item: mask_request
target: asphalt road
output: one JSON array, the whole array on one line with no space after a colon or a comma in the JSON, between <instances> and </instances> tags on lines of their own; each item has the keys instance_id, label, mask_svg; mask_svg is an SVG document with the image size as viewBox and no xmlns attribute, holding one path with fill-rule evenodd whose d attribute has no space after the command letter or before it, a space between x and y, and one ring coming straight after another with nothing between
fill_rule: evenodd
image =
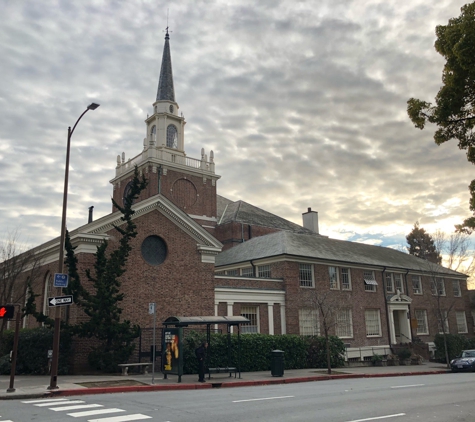
<instances>
[{"instance_id":1,"label":"asphalt road","mask_svg":"<svg viewBox=\"0 0 475 422\"><path fill-rule=\"evenodd\" d=\"M0 422L12 421L16 422L39 421L119 422L147 420L161 422L198 422L221 421L225 422L274 421L281 422L298 421L339 422L386 421L403 422L412 421L475 422L475 374L454 374L339 380L270 386L117 394L97 395L62 398L55 401L41 399L0 401Z\"/></svg>"}]
</instances>

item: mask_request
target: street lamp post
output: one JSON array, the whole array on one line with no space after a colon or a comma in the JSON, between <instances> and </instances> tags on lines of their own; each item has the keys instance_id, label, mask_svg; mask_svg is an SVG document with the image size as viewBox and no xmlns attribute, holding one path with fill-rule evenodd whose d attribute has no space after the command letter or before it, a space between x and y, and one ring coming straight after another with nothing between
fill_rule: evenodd
<instances>
[{"instance_id":1,"label":"street lamp post","mask_svg":"<svg viewBox=\"0 0 475 422\"><path fill-rule=\"evenodd\" d=\"M64 270L64 246L65 242L66 220L68 185L69 171L70 149L70 144L72 135L77 125L83 116L90 110L96 110L100 105L92 102L83 113L78 118L72 129L68 127L66 158L64 184L63 196L62 215L61 230L59 250L59 273L62 274ZM56 306L55 311L54 336L53 339L53 351L51 367L51 377L48 389L58 389L57 381L59 357L60 327L61 322L60 318L61 314L61 310L59 306Z\"/></svg>"}]
</instances>

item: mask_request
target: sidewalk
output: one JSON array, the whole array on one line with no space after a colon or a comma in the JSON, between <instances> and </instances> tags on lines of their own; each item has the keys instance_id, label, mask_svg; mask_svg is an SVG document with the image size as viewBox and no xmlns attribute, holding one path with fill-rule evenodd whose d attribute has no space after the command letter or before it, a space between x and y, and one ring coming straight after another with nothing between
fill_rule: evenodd
<instances>
[{"instance_id":1,"label":"sidewalk","mask_svg":"<svg viewBox=\"0 0 475 422\"><path fill-rule=\"evenodd\" d=\"M328 375L325 369L309 369L285 370L283 377L273 377L269 371L263 372L251 372L241 373L241 378L230 377L226 374L213 374L210 379L206 375L206 383L197 382L197 375L182 375L182 382L178 384L178 377L174 375L168 375L168 379L164 379L162 373L155 373L154 381L152 385L152 374L131 374L124 376L118 374L104 375L74 375L58 376L58 389L50 392L47 388L50 382L50 376L16 376L14 386L16 392L6 393L11 378L4 375L0 376L0 400L9 399L20 399L59 396L64 396L126 392L221 388L318 381L324 381L330 379L340 379L374 377L387 377L446 373L447 369L443 363L426 362L420 365L381 367L365 367L337 368L332 371L332 375Z\"/></svg>"}]
</instances>

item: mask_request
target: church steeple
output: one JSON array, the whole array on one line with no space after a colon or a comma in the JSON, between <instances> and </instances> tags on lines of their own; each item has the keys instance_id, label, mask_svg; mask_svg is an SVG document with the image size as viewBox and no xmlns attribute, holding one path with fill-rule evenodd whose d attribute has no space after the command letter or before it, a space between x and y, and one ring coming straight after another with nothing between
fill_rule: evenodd
<instances>
[{"instance_id":1,"label":"church steeple","mask_svg":"<svg viewBox=\"0 0 475 422\"><path fill-rule=\"evenodd\" d=\"M175 97L174 90L172 69L169 39L168 26L166 29L165 43L163 53L161 69L160 74L156 100L163 100L175 102Z\"/></svg>"}]
</instances>

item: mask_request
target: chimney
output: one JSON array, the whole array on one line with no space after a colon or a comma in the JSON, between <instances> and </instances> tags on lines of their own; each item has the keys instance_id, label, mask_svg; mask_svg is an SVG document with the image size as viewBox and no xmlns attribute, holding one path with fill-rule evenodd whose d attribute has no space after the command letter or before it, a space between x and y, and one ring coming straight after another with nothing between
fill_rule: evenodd
<instances>
[{"instance_id":1,"label":"chimney","mask_svg":"<svg viewBox=\"0 0 475 422\"><path fill-rule=\"evenodd\" d=\"M93 210L94 206L90 206L89 209L89 211L88 224L93 222Z\"/></svg>"},{"instance_id":2,"label":"chimney","mask_svg":"<svg viewBox=\"0 0 475 422\"><path fill-rule=\"evenodd\" d=\"M317 234L319 234L318 219L318 212L312 211L310 207L309 207L307 212L302 214L303 222L303 227L312 231L316 233Z\"/></svg>"}]
</instances>

